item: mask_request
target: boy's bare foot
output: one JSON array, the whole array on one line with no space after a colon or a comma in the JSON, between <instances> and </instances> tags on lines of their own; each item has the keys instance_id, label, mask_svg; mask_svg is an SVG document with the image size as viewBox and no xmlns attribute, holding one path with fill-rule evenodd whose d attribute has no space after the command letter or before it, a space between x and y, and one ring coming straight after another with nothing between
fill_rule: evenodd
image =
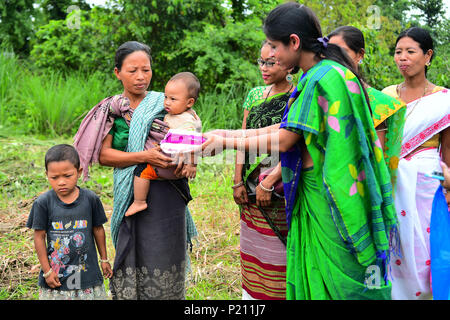
<instances>
[{"instance_id":1,"label":"boy's bare foot","mask_svg":"<svg viewBox=\"0 0 450 320\"><path fill-rule=\"evenodd\" d=\"M128 209L125 214L125 216L130 216L135 214L136 213L144 210L147 209L147 205L146 201L141 201L135 200Z\"/></svg>"}]
</instances>

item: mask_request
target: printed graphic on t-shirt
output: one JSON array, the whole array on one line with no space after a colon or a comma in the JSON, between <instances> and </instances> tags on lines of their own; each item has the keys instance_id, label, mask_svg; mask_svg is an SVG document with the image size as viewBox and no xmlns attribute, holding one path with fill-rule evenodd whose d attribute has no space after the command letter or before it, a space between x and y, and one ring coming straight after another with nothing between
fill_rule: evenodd
<instances>
[{"instance_id":1,"label":"printed graphic on t-shirt","mask_svg":"<svg viewBox=\"0 0 450 320\"><path fill-rule=\"evenodd\" d=\"M88 252L88 245L86 241L86 236L85 232L88 226L88 220L75 220L71 221L52 221L52 227L49 231L49 258L52 269L57 273L59 278L67 277L74 273L72 272L84 271L86 272L88 268L87 262Z\"/></svg>"}]
</instances>

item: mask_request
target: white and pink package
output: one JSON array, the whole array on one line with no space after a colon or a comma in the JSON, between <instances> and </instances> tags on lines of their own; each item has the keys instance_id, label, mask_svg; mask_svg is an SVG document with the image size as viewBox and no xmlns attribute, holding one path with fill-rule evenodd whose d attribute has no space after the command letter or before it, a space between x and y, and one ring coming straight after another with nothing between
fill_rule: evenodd
<instances>
[{"instance_id":1,"label":"white and pink package","mask_svg":"<svg viewBox=\"0 0 450 320\"><path fill-rule=\"evenodd\" d=\"M180 153L189 152L193 150L197 147L204 143L206 140L201 134L194 131L190 131L177 129L169 129L169 131L161 142L160 144L162 152L169 154L176 154Z\"/></svg>"}]
</instances>

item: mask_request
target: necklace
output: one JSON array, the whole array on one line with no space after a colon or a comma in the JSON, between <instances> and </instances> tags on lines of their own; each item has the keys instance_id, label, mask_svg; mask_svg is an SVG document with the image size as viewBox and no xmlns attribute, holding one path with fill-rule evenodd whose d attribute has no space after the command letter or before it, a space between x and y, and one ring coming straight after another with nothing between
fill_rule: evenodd
<instances>
[{"instance_id":1,"label":"necklace","mask_svg":"<svg viewBox=\"0 0 450 320\"><path fill-rule=\"evenodd\" d=\"M429 83L427 79L426 84L422 96L415 100L417 101L411 107L407 108L407 114L405 118L405 121L413 112L416 107L420 102L421 100L425 95L427 91ZM400 90L403 89L404 85L404 82L402 82L399 86L398 84L396 89L398 97L401 99L400 92L401 94ZM401 85L401 89L400 87Z\"/></svg>"},{"instance_id":2,"label":"necklace","mask_svg":"<svg viewBox=\"0 0 450 320\"><path fill-rule=\"evenodd\" d=\"M265 104L267 100L270 95L271 92L274 86L275 85L272 85L269 90L264 101ZM288 93L289 93L293 87L293 85L290 85L290 87L288 91L285 92Z\"/></svg>"}]
</instances>

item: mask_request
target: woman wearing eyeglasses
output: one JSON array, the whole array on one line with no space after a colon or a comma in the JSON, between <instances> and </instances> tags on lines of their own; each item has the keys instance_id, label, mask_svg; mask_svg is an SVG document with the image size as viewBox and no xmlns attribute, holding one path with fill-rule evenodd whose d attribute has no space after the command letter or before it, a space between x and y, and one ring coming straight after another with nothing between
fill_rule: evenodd
<instances>
[{"instance_id":1,"label":"woman wearing eyeglasses","mask_svg":"<svg viewBox=\"0 0 450 320\"><path fill-rule=\"evenodd\" d=\"M279 194L283 191L274 188L275 183L281 180L281 166L277 158L267 155L255 158L255 154L241 152L237 151L233 192L234 201L240 206L241 222L240 247L243 299L285 299L286 283L286 254L285 239L287 235L287 229L284 198ZM243 129L257 129L281 122L288 99L293 89L292 80L292 75L275 63L275 59L271 54L271 48L264 42L261 49L261 55L258 61L259 66L265 86L259 86L251 89L244 103ZM270 168L274 169L261 182L258 178L261 173Z\"/></svg>"}]
</instances>

